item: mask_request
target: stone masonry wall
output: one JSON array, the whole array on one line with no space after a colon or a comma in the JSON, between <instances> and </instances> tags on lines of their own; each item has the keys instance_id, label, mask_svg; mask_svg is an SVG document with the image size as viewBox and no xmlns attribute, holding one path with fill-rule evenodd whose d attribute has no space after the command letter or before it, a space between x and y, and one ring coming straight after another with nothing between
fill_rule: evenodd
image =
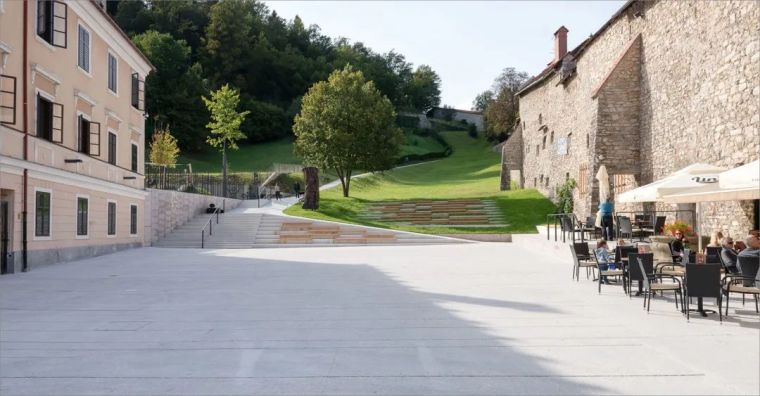
<instances>
[{"instance_id":1,"label":"stone masonry wall","mask_svg":"<svg viewBox=\"0 0 760 396\"><path fill-rule=\"evenodd\" d=\"M148 189L150 194L146 200L145 231L145 244L150 245L196 216L204 213L212 202L218 207L224 206L225 210L232 210L241 204L241 200L173 191L152 189Z\"/></svg>"},{"instance_id":2,"label":"stone masonry wall","mask_svg":"<svg viewBox=\"0 0 760 396\"><path fill-rule=\"evenodd\" d=\"M520 97L520 114L524 124L523 137L525 153L523 168L526 187L536 187L547 196L553 196L554 187L562 182L567 174L578 179L580 169L587 169L588 191L581 193L576 188L576 212L580 217L596 211L598 184L593 178L600 163L615 167L614 172L639 174L631 188L654 181L692 163L703 162L730 168L757 159L760 152L760 27L760 3L752 1L656 1L633 4L606 28L576 59L577 75L562 84L556 74ZM720 202L700 205L704 236L716 229L739 237L753 226L752 202ZM620 90L614 99L603 94L596 98L591 97L594 90L615 65L627 46L641 34L638 89ZM616 111L621 118L614 122L632 122L635 111L628 108L638 99L638 142L628 138L636 135L603 126ZM622 168L620 164L613 164L604 152L623 152L637 148L639 152L638 169ZM561 155L551 148L551 131L556 137L572 133L573 138L568 155ZM658 209L676 209L675 205L657 204ZM604 130L598 134L597 124ZM543 149L544 135L548 141Z\"/></svg>"},{"instance_id":3,"label":"stone masonry wall","mask_svg":"<svg viewBox=\"0 0 760 396\"><path fill-rule=\"evenodd\" d=\"M501 190L509 190L513 181L520 187L523 187L522 173L523 151L522 128L521 126L517 126L507 140L502 146L502 167ZM512 180L512 171L520 171L520 180Z\"/></svg>"}]
</instances>

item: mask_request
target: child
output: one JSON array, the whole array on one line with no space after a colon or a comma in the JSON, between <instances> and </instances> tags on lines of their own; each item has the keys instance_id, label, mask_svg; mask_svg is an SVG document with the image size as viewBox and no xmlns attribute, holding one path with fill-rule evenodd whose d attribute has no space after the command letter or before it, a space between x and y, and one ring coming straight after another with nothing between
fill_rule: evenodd
<instances>
[{"instance_id":1,"label":"child","mask_svg":"<svg viewBox=\"0 0 760 396\"><path fill-rule=\"evenodd\" d=\"M603 238L597 241L597 246L595 252L599 266L599 271L614 270L616 267L614 263L610 261L607 242ZM601 281L605 284L610 284L606 276L602 276Z\"/></svg>"}]
</instances>

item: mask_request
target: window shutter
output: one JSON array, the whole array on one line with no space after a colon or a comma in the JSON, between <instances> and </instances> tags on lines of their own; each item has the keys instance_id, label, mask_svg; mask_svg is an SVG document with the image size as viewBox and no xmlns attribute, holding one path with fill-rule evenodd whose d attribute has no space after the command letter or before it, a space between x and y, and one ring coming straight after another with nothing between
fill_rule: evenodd
<instances>
[{"instance_id":1,"label":"window shutter","mask_svg":"<svg viewBox=\"0 0 760 396\"><path fill-rule=\"evenodd\" d=\"M51 137L51 141L55 143L62 144L63 142L63 117L64 105L57 103L52 103Z\"/></svg>"},{"instance_id":2,"label":"window shutter","mask_svg":"<svg viewBox=\"0 0 760 396\"><path fill-rule=\"evenodd\" d=\"M86 71L90 72L89 56L90 42L90 36L88 31L79 25L78 55L78 63L81 68Z\"/></svg>"},{"instance_id":3,"label":"window shutter","mask_svg":"<svg viewBox=\"0 0 760 396\"><path fill-rule=\"evenodd\" d=\"M12 125L16 123L16 78L11 76L4 75L0 75L0 124L7 124Z\"/></svg>"},{"instance_id":4,"label":"window shutter","mask_svg":"<svg viewBox=\"0 0 760 396\"><path fill-rule=\"evenodd\" d=\"M62 48L67 48L67 5L61 1L53 1L52 9L53 13L52 24L52 40L51 45Z\"/></svg>"},{"instance_id":5,"label":"window shutter","mask_svg":"<svg viewBox=\"0 0 760 396\"><path fill-rule=\"evenodd\" d=\"M90 128L89 126L90 131L89 146L89 155L94 156L100 156L100 141L101 137L100 130L101 125L97 122L90 122Z\"/></svg>"},{"instance_id":6,"label":"window shutter","mask_svg":"<svg viewBox=\"0 0 760 396\"><path fill-rule=\"evenodd\" d=\"M139 109L139 77L138 73L133 73L131 77L131 103L133 107Z\"/></svg>"}]
</instances>

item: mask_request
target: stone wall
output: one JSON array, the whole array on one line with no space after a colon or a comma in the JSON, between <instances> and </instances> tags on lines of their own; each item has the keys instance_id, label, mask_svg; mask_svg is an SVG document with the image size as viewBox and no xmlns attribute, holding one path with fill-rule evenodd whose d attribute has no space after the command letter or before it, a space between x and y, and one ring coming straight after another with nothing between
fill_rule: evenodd
<instances>
[{"instance_id":1,"label":"stone wall","mask_svg":"<svg viewBox=\"0 0 760 396\"><path fill-rule=\"evenodd\" d=\"M510 190L513 181L519 188L523 187L522 169L523 153L522 126L517 125L510 136L502 145L502 153L501 190ZM520 176L518 180L512 178L513 171L518 171Z\"/></svg>"},{"instance_id":2,"label":"stone wall","mask_svg":"<svg viewBox=\"0 0 760 396\"><path fill-rule=\"evenodd\" d=\"M635 175L631 188L657 180L692 163L703 162L728 168L757 159L760 150L760 38L757 22L760 18L760 3L749 1L708 2L704 1L655 1L633 3L618 16L576 56L576 75L563 82L555 74L520 96L520 114L523 121L524 160L523 168L526 187L536 187L547 196L552 196L555 187L563 182L566 176L579 178L581 169L585 169L588 185L587 192L576 191L576 213L581 216L596 212L598 182L593 178L602 163L610 169L611 181L615 174ZM755 221L751 202L723 202L700 205L703 236L719 229L734 236L746 233ZM568 153L563 155L552 149L558 138L571 133L573 138ZM657 204L658 209L676 209L675 205ZM597 96L593 94L607 80Z\"/></svg>"},{"instance_id":3,"label":"stone wall","mask_svg":"<svg viewBox=\"0 0 760 396\"><path fill-rule=\"evenodd\" d=\"M205 213L206 208L213 202L218 208L224 206L225 210L232 210L241 204L241 200L173 191L152 189L148 189L149 195L146 201L145 224L145 244L149 246L175 229L198 215Z\"/></svg>"}]
</instances>

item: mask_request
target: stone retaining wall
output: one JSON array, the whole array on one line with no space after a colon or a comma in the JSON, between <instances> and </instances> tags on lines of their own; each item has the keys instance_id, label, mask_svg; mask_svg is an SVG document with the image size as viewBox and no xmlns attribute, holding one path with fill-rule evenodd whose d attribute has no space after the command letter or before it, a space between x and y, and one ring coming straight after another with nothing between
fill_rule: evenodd
<instances>
[{"instance_id":1,"label":"stone retaining wall","mask_svg":"<svg viewBox=\"0 0 760 396\"><path fill-rule=\"evenodd\" d=\"M240 205L241 200L173 191L152 189L148 189L150 194L146 200L145 223L145 245L149 246L175 229L198 215L205 213L206 208L213 202L217 207L223 207L227 210L233 209Z\"/></svg>"}]
</instances>

